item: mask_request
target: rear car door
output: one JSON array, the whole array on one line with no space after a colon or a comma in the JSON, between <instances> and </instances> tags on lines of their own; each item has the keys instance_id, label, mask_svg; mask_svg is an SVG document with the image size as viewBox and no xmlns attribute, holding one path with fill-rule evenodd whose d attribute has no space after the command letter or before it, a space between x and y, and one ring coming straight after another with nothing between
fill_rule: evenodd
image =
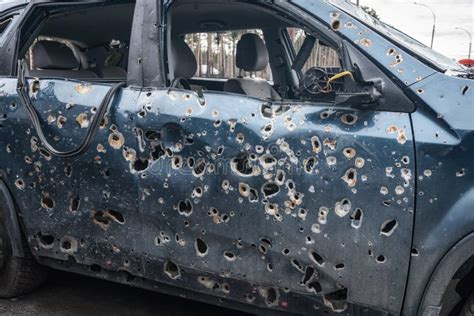
<instances>
[{"instance_id":1,"label":"rear car door","mask_svg":"<svg viewBox=\"0 0 474 316\"><path fill-rule=\"evenodd\" d=\"M86 152L72 157L58 157L46 148L32 122L24 105L19 99L16 77L2 76L0 80L0 125L1 169L5 174L18 207L27 238L35 256L48 257L75 262L118 269L124 264L117 256L124 256L136 246L140 239L140 218L137 214L137 177L126 148L136 146L138 136L127 113L136 105L140 90L127 87L118 89L108 106L108 110ZM36 44L44 42L41 53L50 59L51 65L46 65L39 55L29 61L42 62L42 69L36 70L34 75L28 76L26 83L29 97L37 114L46 139L56 148L63 151L70 150L79 146L93 122L107 93L118 80L111 80L94 77L89 80L84 74L92 71L65 70L66 66L78 60L68 58L72 53L58 42L37 39ZM83 17L95 16L106 10L116 18L128 22L130 29L134 11L134 4L123 2L112 8L105 0L92 3L32 3L25 9L22 23L6 35L23 43L34 40L27 34L40 35L44 32L45 37L61 33L73 40L78 34L73 31L85 24L98 22L90 21ZM10 64L15 64L15 54L3 47L3 57L10 56ZM2 71L7 71L8 63L4 61ZM48 22L37 19L48 15ZM69 17L66 21L61 21L65 14ZM59 23L64 29L56 27ZM55 53L66 52L60 56ZM17 55L23 56L20 50Z\"/></svg>"}]
</instances>

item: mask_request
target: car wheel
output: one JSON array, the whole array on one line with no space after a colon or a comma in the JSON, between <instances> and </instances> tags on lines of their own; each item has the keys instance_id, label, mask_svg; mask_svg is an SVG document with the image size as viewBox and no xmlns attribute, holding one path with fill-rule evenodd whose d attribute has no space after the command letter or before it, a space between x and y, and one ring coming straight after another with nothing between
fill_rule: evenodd
<instances>
[{"instance_id":1,"label":"car wheel","mask_svg":"<svg viewBox=\"0 0 474 316\"><path fill-rule=\"evenodd\" d=\"M461 311L460 316L474 316L474 293L470 295L465 302Z\"/></svg>"},{"instance_id":2,"label":"car wheel","mask_svg":"<svg viewBox=\"0 0 474 316\"><path fill-rule=\"evenodd\" d=\"M22 246L24 250L24 257L22 258L12 256L11 246L11 242L5 228L5 224L2 217L2 212L0 208L0 298L12 298L29 292L36 288L43 283L47 275L47 268L41 266L36 262L31 254L26 242L22 241Z\"/></svg>"}]
</instances>

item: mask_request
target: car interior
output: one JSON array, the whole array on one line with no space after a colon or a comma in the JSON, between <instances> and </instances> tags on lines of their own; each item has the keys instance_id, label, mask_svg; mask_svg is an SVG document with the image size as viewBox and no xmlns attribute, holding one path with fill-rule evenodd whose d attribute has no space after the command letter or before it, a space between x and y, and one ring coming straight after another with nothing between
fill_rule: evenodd
<instances>
[{"instance_id":1,"label":"car interior","mask_svg":"<svg viewBox=\"0 0 474 316\"><path fill-rule=\"evenodd\" d=\"M168 10L167 33L167 73L168 87L198 91L215 91L245 95L256 98L277 100L318 98L323 99L334 98L335 92L345 89L346 84L354 80L351 73L342 69L342 60L338 50L314 35L307 28L281 12L257 2L211 0L213 1L175 0ZM134 2L121 2L66 11L47 15L29 38L24 57L28 65L27 76L48 78L55 77L97 81L125 81L127 77L127 67L134 10ZM308 69L310 82L307 86Z\"/></svg>"}]
</instances>

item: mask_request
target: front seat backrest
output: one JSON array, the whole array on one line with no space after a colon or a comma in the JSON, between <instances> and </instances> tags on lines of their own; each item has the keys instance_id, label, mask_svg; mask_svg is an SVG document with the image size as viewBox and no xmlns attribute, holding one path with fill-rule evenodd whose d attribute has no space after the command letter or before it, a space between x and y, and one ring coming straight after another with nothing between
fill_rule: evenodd
<instances>
[{"instance_id":1,"label":"front seat backrest","mask_svg":"<svg viewBox=\"0 0 474 316\"><path fill-rule=\"evenodd\" d=\"M269 61L269 55L266 47L262 39L257 34L249 33L245 33L241 38L237 44L236 53L236 66L241 70L251 72L264 70L267 66ZM282 99L267 81L263 79L238 77L240 78L230 79L224 84L224 91L228 92L237 93L264 99Z\"/></svg>"},{"instance_id":2,"label":"front seat backrest","mask_svg":"<svg viewBox=\"0 0 474 316\"><path fill-rule=\"evenodd\" d=\"M33 48L33 62L37 70L29 70L29 76L38 77L59 77L80 79L83 78L97 78L97 75L91 71L83 70L77 70L80 66L79 62L74 55L71 49L64 44L56 41L38 41Z\"/></svg>"},{"instance_id":3,"label":"front seat backrest","mask_svg":"<svg viewBox=\"0 0 474 316\"><path fill-rule=\"evenodd\" d=\"M197 62L193 52L186 43L180 36L173 36L171 39L171 52L169 60L172 78L175 82L177 79L181 79L187 80L191 78L195 75L197 68Z\"/></svg>"}]
</instances>

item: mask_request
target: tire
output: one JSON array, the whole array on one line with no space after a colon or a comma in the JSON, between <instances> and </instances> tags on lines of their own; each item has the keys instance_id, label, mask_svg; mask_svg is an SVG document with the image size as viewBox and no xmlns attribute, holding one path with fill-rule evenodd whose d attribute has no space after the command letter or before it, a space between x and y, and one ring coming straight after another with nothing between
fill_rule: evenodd
<instances>
[{"instance_id":1,"label":"tire","mask_svg":"<svg viewBox=\"0 0 474 316\"><path fill-rule=\"evenodd\" d=\"M474 316L474 293L468 297L463 306L461 311L460 316Z\"/></svg>"},{"instance_id":2,"label":"tire","mask_svg":"<svg viewBox=\"0 0 474 316\"><path fill-rule=\"evenodd\" d=\"M6 232L4 222L2 218L1 209L0 211L0 298L10 298L22 295L30 292L42 284L45 280L47 276L47 268L39 265L34 259L25 241L22 240L24 252L24 257L22 258L12 256L10 239Z\"/></svg>"}]
</instances>

